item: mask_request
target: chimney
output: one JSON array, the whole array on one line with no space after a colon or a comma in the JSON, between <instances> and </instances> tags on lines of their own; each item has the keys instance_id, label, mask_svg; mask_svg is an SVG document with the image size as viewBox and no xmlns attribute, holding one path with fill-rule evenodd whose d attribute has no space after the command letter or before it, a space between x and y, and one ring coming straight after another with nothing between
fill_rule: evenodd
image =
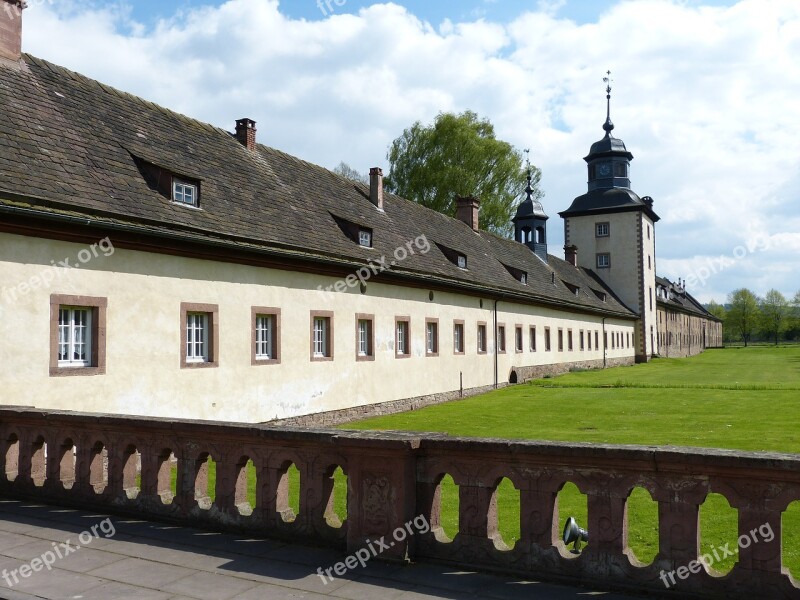
<instances>
[{"instance_id":1,"label":"chimney","mask_svg":"<svg viewBox=\"0 0 800 600\"><path fill-rule=\"evenodd\" d=\"M10 59L17 62L21 56L22 16L23 9L27 6L22 0L0 0L0 58Z\"/></svg>"},{"instance_id":2,"label":"chimney","mask_svg":"<svg viewBox=\"0 0 800 600\"><path fill-rule=\"evenodd\" d=\"M456 197L456 203L457 207L456 214L456 218L467 224L469 226L475 231L479 231L479 217L480 199L473 197Z\"/></svg>"},{"instance_id":3,"label":"chimney","mask_svg":"<svg viewBox=\"0 0 800 600\"><path fill-rule=\"evenodd\" d=\"M384 209L383 177L382 168L377 167L371 168L369 173L370 177L370 201L380 210Z\"/></svg>"},{"instance_id":4,"label":"chimney","mask_svg":"<svg viewBox=\"0 0 800 600\"><path fill-rule=\"evenodd\" d=\"M571 264L572 266L577 267L577 255L578 251L577 246L573 245L564 245L565 257L565 261Z\"/></svg>"},{"instance_id":5,"label":"chimney","mask_svg":"<svg viewBox=\"0 0 800 600\"><path fill-rule=\"evenodd\" d=\"M250 151L254 151L256 147L256 122L248 118L244 118L236 121L236 137L238 141Z\"/></svg>"}]
</instances>

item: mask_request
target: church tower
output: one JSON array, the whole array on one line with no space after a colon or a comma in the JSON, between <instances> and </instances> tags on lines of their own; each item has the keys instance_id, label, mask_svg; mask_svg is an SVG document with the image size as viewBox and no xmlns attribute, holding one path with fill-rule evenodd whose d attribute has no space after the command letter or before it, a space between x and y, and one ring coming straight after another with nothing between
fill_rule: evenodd
<instances>
[{"instance_id":1,"label":"church tower","mask_svg":"<svg viewBox=\"0 0 800 600\"><path fill-rule=\"evenodd\" d=\"M546 223L549 218L545 213L542 205L539 201L533 200L532 178L530 164L528 164L526 195L526 199L522 201L518 207L513 221L515 230L514 237L517 241L526 245L545 262L547 262L547 227Z\"/></svg>"},{"instance_id":2,"label":"church tower","mask_svg":"<svg viewBox=\"0 0 800 600\"><path fill-rule=\"evenodd\" d=\"M639 362L648 361L657 351L655 263L655 223L660 219L653 209L653 199L647 196L642 198L632 191L629 177L630 163L633 157L622 140L612 136L614 125L610 117L611 80L606 76L607 117L603 127L606 135L592 145L589 154L584 158L588 167L588 191L576 198L568 209L558 214L564 219L565 247L576 246L578 251L578 266L593 270L612 290L621 301L639 315L636 330L636 357Z\"/></svg>"}]
</instances>

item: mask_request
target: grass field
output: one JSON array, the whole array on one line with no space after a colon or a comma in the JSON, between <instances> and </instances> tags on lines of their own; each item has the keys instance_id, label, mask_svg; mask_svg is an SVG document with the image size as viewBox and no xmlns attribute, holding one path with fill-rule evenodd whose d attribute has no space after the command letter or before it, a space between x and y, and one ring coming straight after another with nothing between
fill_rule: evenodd
<instances>
[{"instance_id":1,"label":"grass field","mask_svg":"<svg viewBox=\"0 0 800 600\"><path fill-rule=\"evenodd\" d=\"M690 359L657 359L647 364L594 371L583 371L506 388L480 396L410 412L347 424L345 429L432 431L464 436L655 445L673 445L800 453L800 347L761 347L712 350ZM644 490L636 489L629 500L629 544L642 562L650 563L658 550L657 505ZM711 494L701 508L701 550L705 552L728 543L735 549L737 536L736 513L722 496ZM501 532L506 543L513 543L519 537L519 494L506 479L498 490L498 507ZM784 515L783 555L785 565L800 577L800 502L794 502ZM570 483L559 494L561 527L569 514L586 526L586 498ZM451 538L457 532L457 488L448 476L442 484L442 517L445 530ZM735 558L713 565L718 571L725 572L733 566Z\"/></svg>"}]
</instances>

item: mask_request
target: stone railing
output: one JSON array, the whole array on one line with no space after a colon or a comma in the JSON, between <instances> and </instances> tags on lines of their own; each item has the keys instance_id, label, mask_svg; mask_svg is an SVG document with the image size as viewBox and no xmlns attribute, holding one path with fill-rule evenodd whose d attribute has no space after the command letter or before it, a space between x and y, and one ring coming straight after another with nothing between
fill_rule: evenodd
<instances>
[{"instance_id":1,"label":"stone railing","mask_svg":"<svg viewBox=\"0 0 800 600\"><path fill-rule=\"evenodd\" d=\"M524 577L581 583L599 588L644 591L683 598L800 598L800 589L781 564L782 513L791 501L800 499L800 458L789 455L670 448L462 439L439 435L290 429L253 425L97 415L16 408L0 408L0 495L181 522L207 528L245 530L249 533L339 547L351 554L382 537L395 542L380 555L383 559L444 562L470 569L511 573ZM738 563L726 576L719 576L699 562L699 507L710 492L721 493L738 512L739 534L745 537L768 526L775 537L739 547ZM642 565L627 547L627 498L635 487L644 487L658 504L659 552L652 564ZM566 482L573 482L588 498L589 543L580 555L571 555L559 538L556 495ZM507 549L497 533L496 489L504 476L520 490L520 541ZM451 542L443 535L439 517L440 481L448 473L459 487L459 532ZM347 474L347 518L342 524L333 511L333 472L338 465ZM300 471L299 514L289 508L287 470L293 463ZM246 500L248 459L254 461L257 484L254 508ZM408 523L422 517L432 526L428 533L396 534ZM209 455L216 463L216 485L213 503L206 495ZM675 584L665 588L663 574L676 571ZM169 471L177 465L177 481L173 490Z\"/></svg>"}]
</instances>

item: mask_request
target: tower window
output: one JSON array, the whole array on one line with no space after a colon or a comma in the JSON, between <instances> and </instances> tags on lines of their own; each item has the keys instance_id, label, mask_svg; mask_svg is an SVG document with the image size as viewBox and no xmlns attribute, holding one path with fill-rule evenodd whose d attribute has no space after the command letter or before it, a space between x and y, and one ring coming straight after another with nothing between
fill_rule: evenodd
<instances>
[{"instance_id":1,"label":"tower window","mask_svg":"<svg viewBox=\"0 0 800 600\"><path fill-rule=\"evenodd\" d=\"M606 253L601 253L596 255L597 264L597 268L610 268L610 254Z\"/></svg>"},{"instance_id":2,"label":"tower window","mask_svg":"<svg viewBox=\"0 0 800 600\"><path fill-rule=\"evenodd\" d=\"M614 164L614 175L617 177L627 177L627 165L624 163L618 163L620 162Z\"/></svg>"},{"instance_id":3,"label":"tower window","mask_svg":"<svg viewBox=\"0 0 800 600\"><path fill-rule=\"evenodd\" d=\"M607 222L602 222L600 223L596 223L596 237L608 237L610 234L610 224Z\"/></svg>"}]
</instances>

